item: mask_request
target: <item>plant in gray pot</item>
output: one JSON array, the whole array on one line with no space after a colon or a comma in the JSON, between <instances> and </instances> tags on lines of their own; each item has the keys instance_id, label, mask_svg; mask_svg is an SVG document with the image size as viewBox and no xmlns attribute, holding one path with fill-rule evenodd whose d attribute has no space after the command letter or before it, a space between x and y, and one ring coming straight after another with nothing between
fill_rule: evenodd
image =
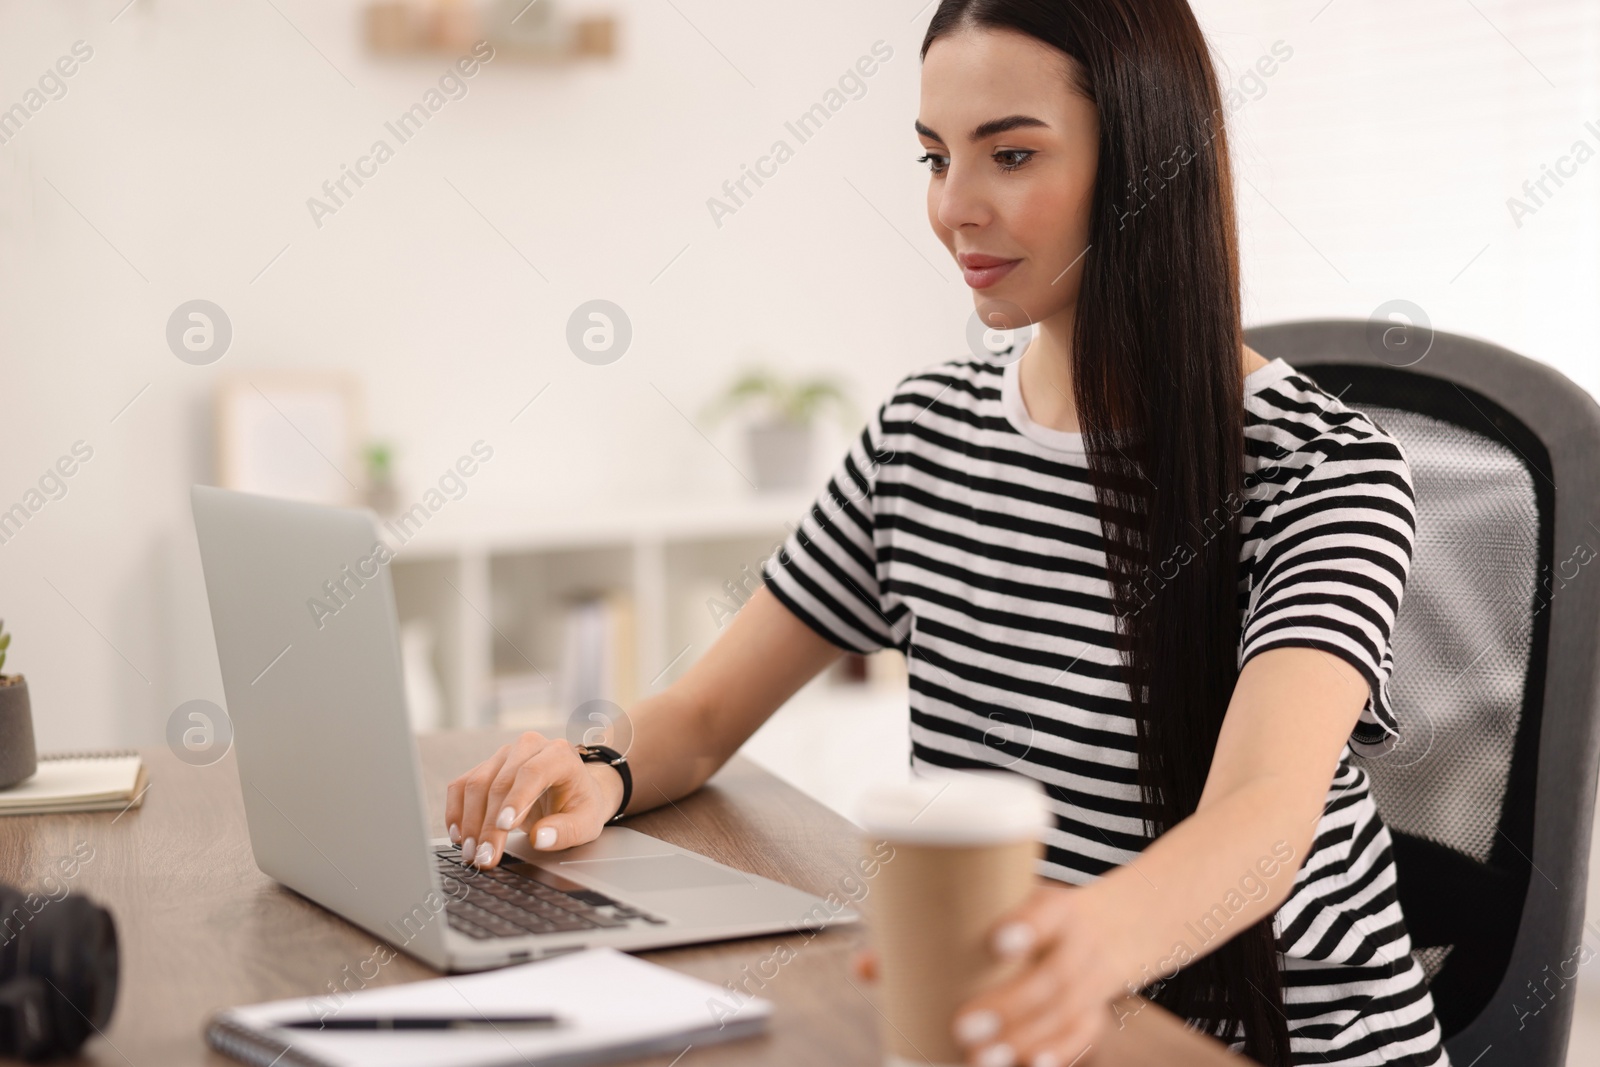
<instances>
[{"instance_id":1,"label":"plant in gray pot","mask_svg":"<svg viewBox=\"0 0 1600 1067\"><path fill-rule=\"evenodd\" d=\"M0 789L9 788L32 776L37 768L37 758L28 691L24 677L20 674L8 676L0 672ZM11 638L0 621L0 671L3 669Z\"/></svg>"},{"instance_id":2,"label":"plant in gray pot","mask_svg":"<svg viewBox=\"0 0 1600 1067\"><path fill-rule=\"evenodd\" d=\"M841 385L832 377L821 375L786 381L767 370L757 368L744 371L708 408L707 417L715 422L736 409L754 413L745 430L752 479L759 491L808 489L815 435L815 420L823 410L832 407L841 418L848 419L856 413Z\"/></svg>"}]
</instances>

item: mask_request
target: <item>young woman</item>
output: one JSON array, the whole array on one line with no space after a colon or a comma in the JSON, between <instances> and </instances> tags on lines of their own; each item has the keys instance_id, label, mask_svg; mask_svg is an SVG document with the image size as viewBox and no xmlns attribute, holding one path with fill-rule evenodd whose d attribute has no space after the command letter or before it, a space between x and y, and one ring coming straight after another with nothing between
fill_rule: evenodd
<instances>
[{"instance_id":1,"label":"young woman","mask_svg":"<svg viewBox=\"0 0 1600 1067\"><path fill-rule=\"evenodd\" d=\"M765 567L766 584L682 680L630 710L634 813L695 791L791 694L842 652L898 648L908 659L913 769L1005 767L1043 782L1054 814L1032 899L996 931L996 951L1025 957L1016 977L970 1002L952 1023L975 1065L1069 1065L1112 1020L1107 1003L1138 990L1267 1064L1448 1064L1429 994L1397 902L1391 845L1354 754L1382 754L1399 734L1386 694L1392 628L1409 570L1416 521L1410 470L1395 440L1279 359L1269 362L1242 345L1235 219L1221 95L1201 32L1184 0L942 0L925 37L918 132L929 168L928 220L960 266L986 323L1036 329L1021 356L939 362L906 377L877 410L795 533ZM620 777L607 765L580 763L569 743L528 733L449 786L449 832L481 866L498 863L507 830L523 826L542 849L590 841L620 804Z\"/></svg>"}]
</instances>

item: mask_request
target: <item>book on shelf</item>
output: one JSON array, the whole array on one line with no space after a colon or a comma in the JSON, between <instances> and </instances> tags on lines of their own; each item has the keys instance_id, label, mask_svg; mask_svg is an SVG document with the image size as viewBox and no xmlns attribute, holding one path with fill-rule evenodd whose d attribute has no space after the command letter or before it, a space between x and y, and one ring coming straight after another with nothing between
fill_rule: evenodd
<instances>
[{"instance_id":1,"label":"book on shelf","mask_svg":"<svg viewBox=\"0 0 1600 1067\"><path fill-rule=\"evenodd\" d=\"M557 685L557 706L565 714L571 714L588 701L605 700L624 707L632 703L637 694L636 675L636 633L635 610L631 594L622 590L610 590L574 598L568 603L564 618L562 659Z\"/></svg>"},{"instance_id":2,"label":"book on shelf","mask_svg":"<svg viewBox=\"0 0 1600 1067\"><path fill-rule=\"evenodd\" d=\"M587 711L579 716L579 709L590 701L603 700L625 708L637 697L636 615L633 599L625 590L584 593L568 599L561 611L559 666L543 670L528 664L528 670L498 673L491 681L491 697L497 722L503 726L536 730L555 737L566 733L570 723L578 723L578 734L597 722Z\"/></svg>"}]
</instances>

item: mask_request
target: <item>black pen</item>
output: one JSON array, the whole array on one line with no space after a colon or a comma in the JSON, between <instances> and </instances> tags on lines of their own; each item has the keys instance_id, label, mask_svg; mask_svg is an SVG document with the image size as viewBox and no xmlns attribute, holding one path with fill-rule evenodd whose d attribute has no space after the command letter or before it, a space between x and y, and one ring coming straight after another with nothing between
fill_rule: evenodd
<instances>
[{"instance_id":1,"label":"black pen","mask_svg":"<svg viewBox=\"0 0 1600 1067\"><path fill-rule=\"evenodd\" d=\"M469 1030L509 1028L548 1028L562 1025L559 1017L547 1014L534 1015L417 1016L374 1017L370 1016L334 1017L326 1019L305 1019L276 1024L288 1028L316 1030Z\"/></svg>"}]
</instances>

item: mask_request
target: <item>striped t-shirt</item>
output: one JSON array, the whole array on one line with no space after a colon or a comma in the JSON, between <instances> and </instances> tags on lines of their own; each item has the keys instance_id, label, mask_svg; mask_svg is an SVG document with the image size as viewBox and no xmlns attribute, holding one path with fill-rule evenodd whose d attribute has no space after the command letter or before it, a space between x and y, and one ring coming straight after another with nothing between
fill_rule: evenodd
<instances>
[{"instance_id":1,"label":"striped t-shirt","mask_svg":"<svg viewBox=\"0 0 1600 1067\"><path fill-rule=\"evenodd\" d=\"M907 655L912 771L1005 767L1043 782L1053 814L1038 873L1079 885L1135 858L1148 842L1139 804L1135 726L1119 652L1099 520L1081 435L1047 428L1030 419L1018 388L1018 363L943 362L906 377L873 415L803 519L763 568L769 590L798 617L832 643L862 654L893 646ZM1369 682L1370 696L1342 756L1309 854L1275 919L1294 1063L1448 1064L1423 971L1413 957L1397 897L1390 836L1370 795L1368 775L1351 757L1387 752L1399 732L1385 689L1391 672L1390 636L1410 565L1416 524L1410 468L1395 440L1279 359L1245 376L1245 487L1233 505L1241 533L1239 665L1270 648L1308 645L1350 662Z\"/></svg>"}]
</instances>

